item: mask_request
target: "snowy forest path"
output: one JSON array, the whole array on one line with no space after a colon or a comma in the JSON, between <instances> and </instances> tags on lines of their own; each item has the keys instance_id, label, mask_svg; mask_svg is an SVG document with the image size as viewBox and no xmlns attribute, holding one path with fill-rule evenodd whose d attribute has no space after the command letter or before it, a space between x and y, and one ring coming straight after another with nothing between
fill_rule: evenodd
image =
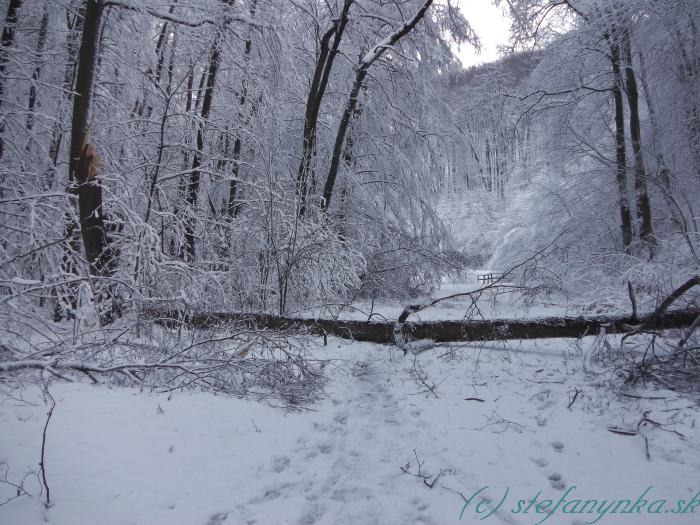
<instances>
[{"instance_id":1,"label":"snowy forest path","mask_svg":"<svg viewBox=\"0 0 700 525\"><path fill-rule=\"evenodd\" d=\"M299 520L289 522L304 525L320 523L348 524L361 523L384 523L387 503L395 499L395 493L405 475L400 468L406 461L401 444L424 431L420 419L421 411L394 387L396 363L365 356L355 361L340 364L341 373L337 379L341 383L328 401L331 409L322 417L313 420L305 433L300 436L290 454L276 457L270 467L279 479L262 495L238 507L249 523L265 523L256 519L256 507L280 496L281 492L301 492L305 501L300 505L301 513ZM415 496L402 517L402 523L433 523L425 512L429 507L428 499Z\"/></svg>"},{"instance_id":2,"label":"snowy forest path","mask_svg":"<svg viewBox=\"0 0 700 525\"><path fill-rule=\"evenodd\" d=\"M520 499L558 498L574 486L572 498L636 498L651 485L653 498L692 499L700 476L700 430L697 401L649 385L620 394L611 390L608 374L584 372L582 351L593 343L593 337L582 340L580 349L563 340L488 343L484 345L438 345L415 356L403 356L399 349L329 337L327 346L313 346L313 356L326 362L326 396L316 404L281 408L279 398L266 403L193 391L161 393L57 381L51 388L58 405L48 431L49 482L54 506L48 511L53 525L91 525L99 512L105 525L294 525L405 524L438 525L479 522L475 507L481 495L497 501L509 490L505 507L485 521L490 524L535 525L535 516L510 513ZM47 409L39 398L25 403L16 394L0 401L0 460L9 463L11 481L36 464ZM0 523L44 523L42 504L38 498L21 498L0 508ZM673 522L641 513L634 518L635 525L695 525L698 514L674 515ZM557 515L547 522L559 525L581 525L594 517ZM459 520L465 499L483 489ZM28 478L29 492L39 494L38 487ZM627 523L610 517L600 522ZM613 427L629 434L609 432Z\"/></svg>"},{"instance_id":3,"label":"snowy forest path","mask_svg":"<svg viewBox=\"0 0 700 525\"><path fill-rule=\"evenodd\" d=\"M575 356L561 352L560 342L528 343L514 353L505 344L464 350L462 355L436 350L405 358L398 352L378 353L375 345L343 342L333 339L328 343L338 357L326 398L318 411L304 415L304 428L294 436L293 446L260 465L260 474L268 481L264 489L238 507L223 524L243 522L247 524L284 523L299 525L399 524L429 524L458 523L464 499L486 486L481 495L497 503L508 489L508 502L491 516L488 522L512 525L536 523L532 517L511 512L520 498L531 498L540 491L549 498L558 497L573 486L577 497L602 497L599 490L614 496L635 497L651 484L668 494L676 486L680 468L687 479L697 478L700 462L692 439L682 440L660 429L645 429L655 463L644 460L644 442L640 436L623 437L607 431L606 427L633 425L648 409L685 435L697 433L691 413L673 412L671 421L664 410L681 404L671 396L663 403L630 399L628 403L617 401L596 378L584 375ZM620 495L615 488L620 481L606 473L612 464L636 473ZM478 498L466 508L463 521L472 522L484 516L474 513ZM551 522L578 525L577 517L559 516ZM638 523L662 523L648 515L636 517ZM353 344L353 358L347 358L347 344ZM681 466L680 456L697 458ZM681 516L675 523L692 523Z\"/></svg>"}]
</instances>

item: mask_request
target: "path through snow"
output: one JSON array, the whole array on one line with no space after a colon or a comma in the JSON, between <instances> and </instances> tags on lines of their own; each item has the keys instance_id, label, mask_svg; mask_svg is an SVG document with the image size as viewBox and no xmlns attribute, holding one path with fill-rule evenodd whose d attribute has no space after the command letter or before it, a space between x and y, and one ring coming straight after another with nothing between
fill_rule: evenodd
<instances>
[{"instance_id":1,"label":"path through snow","mask_svg":"<svg viewBox=\"0 0 700 525\"><path fill-rule=\"evenodd\" d=\"M54 385L58 406L49 430L48 475L55 504L45 516L57 525L106 524L172 525L289 524L439 524L479 522L475 498L460 517L464 500L477 491L498 503L507 489L506 503L483 523L536 524L545 515L513 513L519 499L531 499L541 490L541 499L557 499L574 485L570 498L635 498L651 485L653 498L690 499L700 488L700 438L697 404L670 392L634 392L664 399L641 399L615 396L606 387L609 377L583 375L581 354L561 340L490 347L440 347L406 359L393 348L330 339L329 346L314 350L320 358L334 359L327 367L330 378L326 400L299 413L254 402L199 393L153 394L85 385ZM36 465L45 408L6 398L0 407L0 457L11 465L10 477ZM42 523L44 514L37 498L22 498L0 507L0 523L11 525ZM606 515L598 523L620 524L698 524L700 504L695 515ZM642 425L642 433L647 436L651 460L646 460L644 438L610 433L608 427L634 429L643 415L665 426ZM551 516L545 523L570 525L593 521L597 515L558 515ZM417 477L417 456L429 483L442 472L432 489ZM578 389L577 400L567 408Z\"/></svg>"}]
</instances>

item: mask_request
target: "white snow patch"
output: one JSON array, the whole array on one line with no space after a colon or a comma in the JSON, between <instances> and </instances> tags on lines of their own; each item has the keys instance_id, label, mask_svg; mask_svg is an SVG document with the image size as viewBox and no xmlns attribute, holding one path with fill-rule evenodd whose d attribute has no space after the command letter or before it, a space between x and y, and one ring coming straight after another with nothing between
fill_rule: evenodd
<instances>
[{"instance_id":1,"label":"white snow patch","mask_svg":"<svg viewBox=\"0 0 700 525\"><path fill-rule=\"evenodd\" d=\"M423 524L478 523L472 506L459 521L463 498L486 486L482 494L498 501L508 486L510 506L539 492L553 500L574 484L578 498L635 498L651 485L656 498L689 500L700 488L700 435L697 404L668 391L634 392L654 399L614 396L607 387L608 378L586 375L582 368L583 356L561 341L447 347L438 345L414 358L390 347L328 339L330 345L313 350L319 358L334 359L326 400L301 412L247 400L191 392L160 394L79 384L55 383L51 389L58 403L47 434L47 474L54 506L44 512L35 482L28 478L27 489L37 496L20 498L0 507L0 524L43 524L45 515L53 525L302 524ZM5 394L0 405L0 458L10 464L10 480L37 466L46 407L18 402L18 391ZM697 514L658 516L643 513L602 517L598 524L697 524ZM484 523L534 524L543 517L499 511ZM636 429L643 415L664 427L642 425L637 436L609 433L608 428ZM590 516L554 515L546 523L565 524L589 522ZM432 489L412 474L417 472L416 456L429 482L442 473ZM433 385L437 398L411 373L416 359L426 383ZM0 502L12 492L7 486L0 486ZM646 460L643 434L648 440L651 460ZM581 391L568 409L575 391Z\"/></svg>"}]
</instances>

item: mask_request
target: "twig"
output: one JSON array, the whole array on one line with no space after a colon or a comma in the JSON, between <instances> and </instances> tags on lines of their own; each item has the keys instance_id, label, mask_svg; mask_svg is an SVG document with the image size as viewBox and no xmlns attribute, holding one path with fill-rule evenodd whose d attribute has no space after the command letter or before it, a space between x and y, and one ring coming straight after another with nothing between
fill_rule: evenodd
<instances>
[{"instance_id":1,"label":"twig","mask_svg":"<svg viewBox=\"0 0 700 525\"><path fill-rule=\"evenodd\" d=\"M0 472L2 472L2 476L0 479L0 484L6 484L15 489L15 494L3 501L0 501L0 506L5 505L14 500L22 496L32 496L24 487L24 481L30 476L35 473L33 472L26 473L22 479L17 483L8 480L9 468L8 464L4 462L0 462Z\"/></svg>"},{"instance_id":2,"label":"twig","mask_svg":"<svg viewBox=\"0 0 700 525\"><path fill-rule=\"evenodd\" d=\"M415 447L413 450L414 456L416 460L417 466L417 473L410 472L410 461L406 463L406 465L400 467L403 472L412 476L420 478L424 481L431 478L431 475L424 475L422 472L422 466L425 462L420 460L417 454L417 450Z\"/></svg>"},{"instance_id":3,"label":"twig","mask_svg":"<svg viewBox=\"0 0 700 525\"><path fill-rule=\"evenodd\" d=\"M413 376L437 399L439 398L435 390L437 385L433 384L431 385L427 383L427 374L421 370L418 369L417 364L417 358L415 355L412 368Z\"/></svg>"},{"instance_id":4,"label":"twig","mask_svg":"<svg viewBox=\"0 0 700 525\"><path fill-rule=\"evenodd\" d=\"M571 399L567 407L570 410L576 400L578 396L582 391L577 388L575 388L575 395L574 393L573 399Z\"/></svg>"},{"instance_id":5,"label":"twig","mask_svg":"<svg viewBox=\"0 0 700 525\"><path fill-rule=\"evenodd\" d=\"M700 324L700 314L693 322L684 336L679 343L679 347L682 348L686 345L689 339L690 339L694 332Z\"/></svg>"},{"instance_id":6,"label":"twig","mask_svg":"<svg viewBox=\"0 0 700 525\"><path fill-rule=\"evenodd\" d=\"M607 430L612 433L628 436L634 436L638 434L638 432L636 431L631 431L622 429L614 428L608 428Z\"/></svg>"},{"instance_id":7,"label":"twig","mask_svg":"<svg viewBox=\"0 0 700 525\"><path fill-rule=\"evenodd\" d=\"M645 445L645 451L646 459L649 461L651 461L649 448L649 443L648 439L646 435L642 433L643 434L641 434L644 439Z\"/></svg>"},{"instance_id":8,"label":"twig","mask_svg":"<svg viewBox=\"0 0 700 525\"><path fill-rule=\"evenodd\" d=\"M621 391L620 395L623 396L635 399L659 400L664 400L668 399L667 397L659 396L643 396L625 393Z\"/></svg>"},{"instance_id":9,"label":"twig","mask_svg":"<svg viewBox=\"0 0 700 525\"><path fill-rule=\"evenodd\" d=\"M627 281L628 287L628 292L630 299L632 307L632 318L635 322L638 318L637 302L635 292L632 284L629 280Z\"/></svg>"},{"instance_id":10,"label":"twig","mask_svg":"<svg viewBox=\"0 0 700 525\"><path fill-rule=\"evenodd\" d=\"M427 479L423 479L423 483L428 487L431 489L434 487L437 482L443 475L445 471L442 468L439 473L435 476L431 482L427 482L429 481Z\"/></svg>"},{"instance_id":11,"label":"twig","mask_svg":"<svg viewBox=\"0 0 700 525\"><path fill-rule=\"evenodd\" d=\"M641 423L648 423L661 430L671 433L675 434L685 441L685 436L681 433L675 430L665 428L662 424L655 421L645 416L639 421L638 427L641 427Z\"/></svg>"},{"instance_id":12,"label":"twig","mask_svg":"<svg viewBox=\"0 0 700 525\"><path fill-rule=\"evenodd\" d=\"M695 276L688 280L671 293L656 309L653 314L651 323L654 324L663 316L668 308L686 292L693 287L700 285L700 276Z\"/></svg>"},{"instance_id":13,"label":"twig","mask_svg":"<svg viewBox=\"0 0 700 525\"><path fill-rule=\"evenodd\" d=\"M44 505L47 509L51 507L50 494L50 489L47 482L46 473L45 453L46 449L46 441L47 429L55 407L56 403L48 388L48 384L44 384L44 395L50 400L51 405L48 411L42 435L42 439L40 463L39 462L42 483L46 491L46 497Z\"/></svg>"}]
</instances>

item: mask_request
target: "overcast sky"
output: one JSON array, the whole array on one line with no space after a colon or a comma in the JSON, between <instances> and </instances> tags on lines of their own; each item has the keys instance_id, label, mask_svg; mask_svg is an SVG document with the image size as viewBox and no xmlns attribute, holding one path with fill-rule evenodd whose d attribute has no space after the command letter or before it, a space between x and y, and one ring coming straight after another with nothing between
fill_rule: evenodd
<instances>
[{"instance_id":1,"label":"overcast sky","mask_svg":"<svg viewBox=\"0 0 700 525\"><path fill-rule=\"evenodd\" d=\"M465 67L495 60L499 58L497 46L508 43L510 22L509 18L504 15L504 6L496 7L491 0L451 0L459 6L461 11L481 39L482 45L481 54L477 55L474 49L468 45L461 46L457 54Z\"/></svg>"}]
</instances>

